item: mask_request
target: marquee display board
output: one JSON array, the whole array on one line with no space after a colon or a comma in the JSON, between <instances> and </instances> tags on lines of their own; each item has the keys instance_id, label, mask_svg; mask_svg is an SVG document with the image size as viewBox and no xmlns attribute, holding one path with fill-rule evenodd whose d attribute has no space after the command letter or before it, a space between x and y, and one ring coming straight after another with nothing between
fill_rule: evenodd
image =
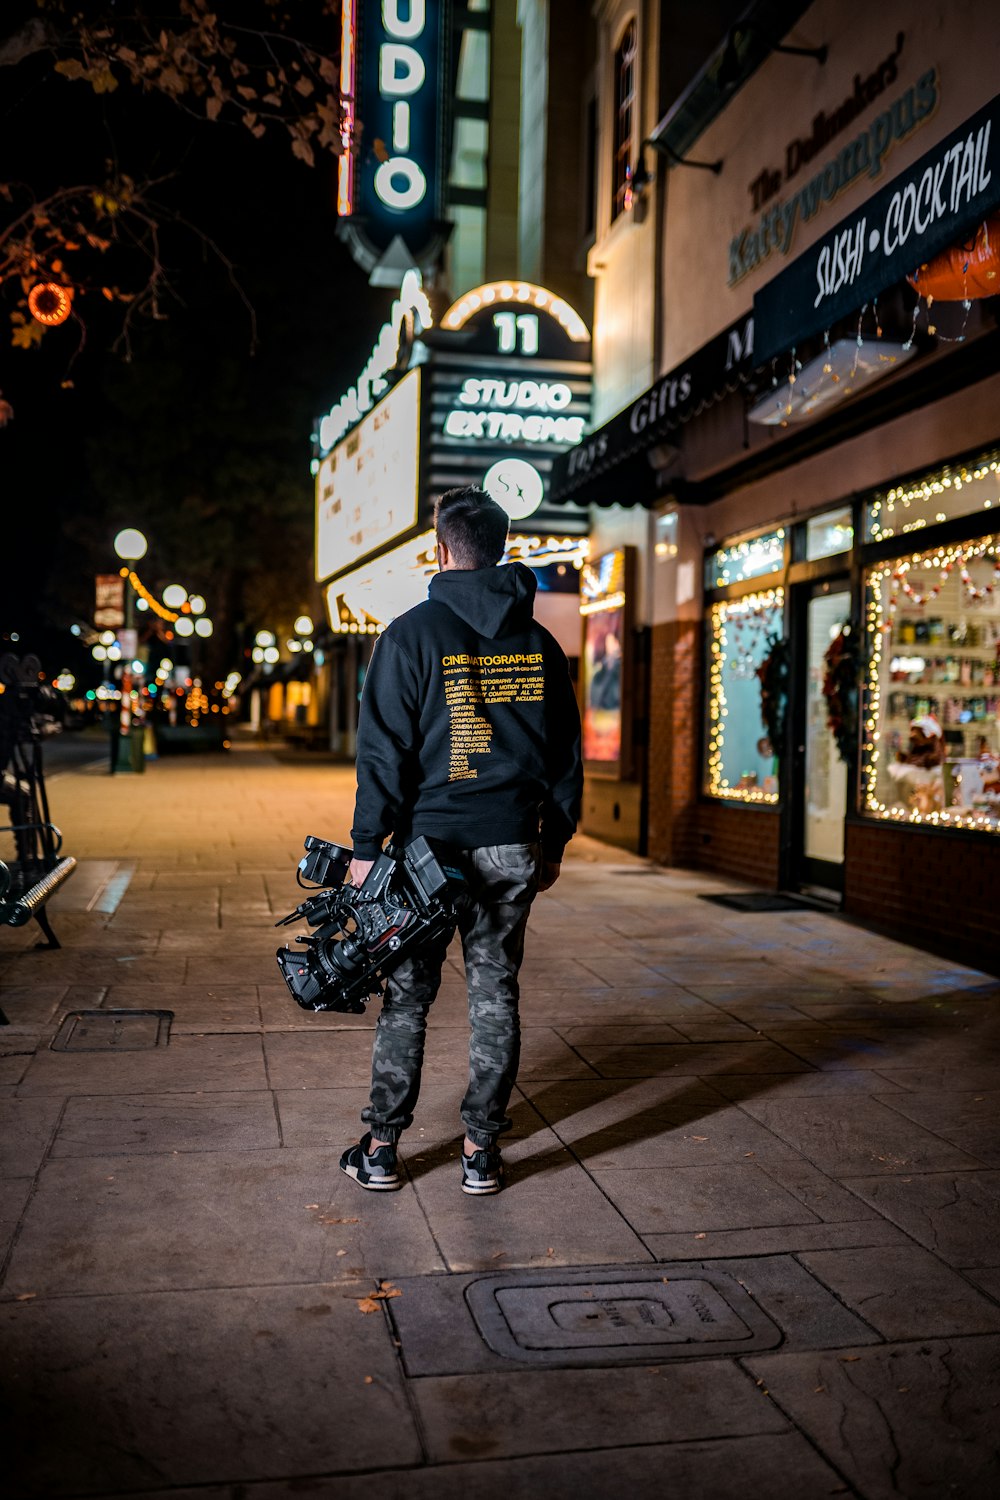
<instances>
[{"instance_id":1,"label":"marquee display board","mask_svg":"<svg viewBox=\"0 0 1000 1500\"><path fill-rule=\"evenodd\" d=\"M337 577L355 567L362 559L387 548L389 544L413 533L418 520L419 438L421 393L421 372L417 368L404 377L352 431L321 461L316 482L315 574L318 582Z\"/></svg>"},{"instance_id":2,"label":"marquee display board","mask_svg":"<svg viewBox=\"0 0 1000 1500\"><path fill-rule=\"evenodd\" d=\"M489 491L506 506L519 526L538 532L585 533L588 528L586 511L575 515L565 505L556 510L548 504L548 486L554 457L581 442L589 419L591 394L590 336L585 324L568 304L545 289L527 283L497 282L467 292L443 317L435 332L424 337L432 352L428 367L424 420L425 465L424 490L428 505L448 487L483 483L489 473Z\"/></svg>"}]
</instances>

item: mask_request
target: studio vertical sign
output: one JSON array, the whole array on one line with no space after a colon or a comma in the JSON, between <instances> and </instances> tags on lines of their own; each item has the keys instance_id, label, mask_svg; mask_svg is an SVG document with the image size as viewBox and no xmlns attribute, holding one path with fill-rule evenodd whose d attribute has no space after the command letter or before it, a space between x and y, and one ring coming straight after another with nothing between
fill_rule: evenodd
<instances>
[{"instance_id":1,"label":"studio vertical sign","mask_svg":"<svg viewBox=\"0 0 1000 1500\"><path fill-rule=\"evenodd\" d=\"M380 263L425 265L440 244L441 138L440 134L444 0L382 0L378 3L344 0L342 55L351 65L342 85L354 125L350 154L341 162L338 198L344 236L357 260L368 271Z\"/></svg>"}]
</instances>

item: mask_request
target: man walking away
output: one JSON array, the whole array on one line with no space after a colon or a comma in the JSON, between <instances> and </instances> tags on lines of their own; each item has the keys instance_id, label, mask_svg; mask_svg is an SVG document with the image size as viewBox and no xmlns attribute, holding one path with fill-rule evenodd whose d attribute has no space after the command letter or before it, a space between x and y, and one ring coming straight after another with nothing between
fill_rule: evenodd
<instances>
[{"instance_id":1,"label":"man walking away","mask_svg":"<svg viewBox=\"0 0 1000 1500\"><path fill-rule=\"evenodd\" d=\"M388 837L399 846L422 834L441 840L468 881L468 895L458 917L466 970L470 1022L469 1079L460 1114L463 1122L462 1189L473 1195L496 1194L504 1183L498 1136L511 1125L506 1111L517 1073L520 1045L518 977L529 910L536 894L556 882L565 846L576 828L582 791L579 714L565 656L552 636L532 618L535 577L521 562L498 566L507 542L507 513L481 489L468 487L445 492L434 510L439 573L431 579L428 600L394 620L377 642L362 696L357 737L357 787L350 880L359 885ZM410 957L389 978L374 1040L371 1095L362 1117L370 1131L341 1158L341 1168L365 1189L391 1190L401 1186L396 1149L401 1133L411 1124L419 1092L428 1010L438 991L448 936L429 951Z\"/></svg>"}]
</instances>

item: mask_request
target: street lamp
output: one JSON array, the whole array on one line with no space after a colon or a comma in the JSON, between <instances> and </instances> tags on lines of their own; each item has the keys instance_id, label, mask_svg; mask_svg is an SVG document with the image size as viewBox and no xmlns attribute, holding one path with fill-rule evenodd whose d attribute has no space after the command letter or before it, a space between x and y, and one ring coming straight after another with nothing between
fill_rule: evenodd
<instances>
[{"instance_id":1,"label":"street lamp","mask_svg":"<svg viewBox=\"0 0 1000 1500\"><path fill-rule=\"evenodd\" d=\"M133 660L136 656L138 644L134 621L134 613L136 594L131 582L131 567L121 570L125 576L125 630L128 636L122 643L126 660L121 676L120 733L127 741L126 746L120 746L117 769L131 769L139 774L145 770L143 714L132 715L132 694ZM125 528L116 535L113 543L116 554L126 564L132 564L146 555L148 543L142 532L135 528Z\"/></svg>"}]
</instances>

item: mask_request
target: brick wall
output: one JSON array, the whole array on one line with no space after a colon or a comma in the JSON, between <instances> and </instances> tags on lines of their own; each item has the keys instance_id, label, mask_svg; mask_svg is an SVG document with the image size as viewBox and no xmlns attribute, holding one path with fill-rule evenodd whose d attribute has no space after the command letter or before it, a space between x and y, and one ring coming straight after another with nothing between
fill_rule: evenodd
<instances>
[{"instance_id":1,"label":"brick wall","mask_svg":"<svg viewBox=\"0 0 1000 1500\"><path fill-rule=\"evenodd\" d=\"M698 621L672 621L651 628L648 742L648 794L647 849L651 858L668 865L692 865L696 863L701 699L701 627Z\"/></svg>"},{"instance_id":2,"label":"brick wall","mask_svg":"<svg viewBox=\"0 0 1000 1500\"><path fill-rule=\"evenodd\" d=\"M995 973L1000 965L1000 944L997 893L1000 889L1000 840L890 826L872 820L846 825L844 911L919 946L932 948L975 966L985 966Z\"/></svg>"},{"instance_id":3,"label":"brick wall","mask_svg":"<svg viewBox=\"0 0 1000 1500\"><path fill-rule=\"evenodd\" d=\"M695 864L699 869L748 881L757 886L777 889L779 881L780 819L776 810L745 807L705 798L698 809L698 838Z\"/></svg>"}]
</instances>

